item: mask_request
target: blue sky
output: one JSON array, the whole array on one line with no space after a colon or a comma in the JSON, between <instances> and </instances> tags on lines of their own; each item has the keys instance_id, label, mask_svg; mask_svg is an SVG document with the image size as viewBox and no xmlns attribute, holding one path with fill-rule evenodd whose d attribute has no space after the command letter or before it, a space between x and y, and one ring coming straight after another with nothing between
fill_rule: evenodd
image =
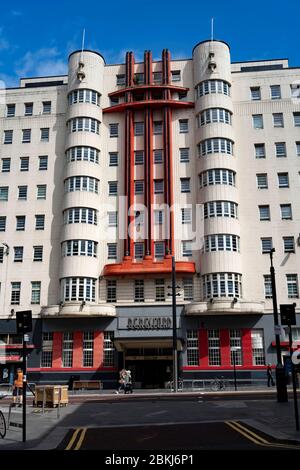
<instances>
[{"instance_id":1,"label":"blue sky","mask_svg":"<svg viewBox=\"0 0 300 470\"><path fill-rule=\"evenodd\" d=\"M161 0L143 1L96 0L82 1L53 0L49 2L24 1L14 0L14 2L5 2L0 11L0 80L4 81L6 86L18 86L18 77L64 74L66 70L67 56L71 51L81 48L82 29L86 29L86 48L97 50L105 57L107 63L118 63L123 61L125 52L132 49L138 59L142 58L144 49L151 49L155 58L160 57L162 48L169 48L173 58L191 58L192 48L197 42L210 38L211 17L214 17L215 31L215 38L224 40L231 45L231 61L289 57L291 66L300 66L299 29L299 1L256 1L248 2L224 0L203 1L197 0L165 1Z\"/></svg>"}]
</instances>

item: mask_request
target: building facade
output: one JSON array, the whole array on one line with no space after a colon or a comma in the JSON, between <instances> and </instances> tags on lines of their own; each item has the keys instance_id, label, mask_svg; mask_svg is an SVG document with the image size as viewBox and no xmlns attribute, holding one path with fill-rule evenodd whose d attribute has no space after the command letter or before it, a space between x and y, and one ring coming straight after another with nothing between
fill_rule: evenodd
<instances>
[{"instance_id":1,"label":"building facade","mask_svg":"<svg viewBox=\"0 0 300 470\"><path fill-rule=\"evenodd\" d=\"M289 67L287 59L231 63L229 46L223 41L202 41L194 47L191 59L172 60L169 50L163 50L161 60L153 60L151 51L145 51L143 62L136 63L132 52L127 52L124 64L108 65L99 53L86 50L70 54L68 76L21 79L19 88L0 90L0 283L0 381L10 381L16 366L20 364L20 339L16 334L16 311L32 309L34 327L29 343L28 367L30 380L44 383L65 382L73 375L102 380L105 388L116 386L119 371L124 365L132 370L136 388L163 387L172 376L172 303L170 295L172 256L176 259L177 299L177 328L180 377L185 380L209 378L219 374L231 376L235 362L240 379L265 378L265 364L276 360L269 252L273 248L279 304L296 303L297 324L293 329L293 339L300 339L299 275L300 263L300 68ZM287 332L282 329L282 355L287 355Z\"/></svg>"}]
</instances>

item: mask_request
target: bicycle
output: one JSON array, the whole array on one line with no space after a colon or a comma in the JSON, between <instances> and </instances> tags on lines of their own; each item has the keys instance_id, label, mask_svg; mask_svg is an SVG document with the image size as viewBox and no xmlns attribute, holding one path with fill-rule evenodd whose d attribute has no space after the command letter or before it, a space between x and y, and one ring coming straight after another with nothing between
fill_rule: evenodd
<instances>
[{"instance_id":1,"label":"bicycle","mask_svg":"<svg viewBox=\"0 0 300 470\"><path fill-rule=\"evenodd\" d=\"M210 383L210 387L212 391L226 390L225 380L223 376L221 378L217 377L213 380Z\"/></svg>"},{"instance_id":2,"label":"bicycle","mask_svg":"<svg viewBox=\"0 0 300 470\"><path fill-rule=\"evenodd\" d=\"M6 434L6 423L5 418L2 412L0 410L0 436L3 440Z\"/></svg>"}]
</instances>

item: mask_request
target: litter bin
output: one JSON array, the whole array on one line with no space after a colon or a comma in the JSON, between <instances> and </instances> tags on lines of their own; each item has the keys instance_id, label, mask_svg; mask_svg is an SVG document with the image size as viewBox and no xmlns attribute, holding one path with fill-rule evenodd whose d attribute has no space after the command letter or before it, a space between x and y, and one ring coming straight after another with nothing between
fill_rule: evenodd
<instances>
[{"instance_id":1,"label":"litter bin","mask_svg":"<svg viewBox=\"0 0 300 470\"><path fill-rule=\"evenodd\" d=\"M69 379L68 388L68 390L73 390L73 385L74 381L79 381L80 379L80 375L71 375Z\"/></svg>"}]
</instances>

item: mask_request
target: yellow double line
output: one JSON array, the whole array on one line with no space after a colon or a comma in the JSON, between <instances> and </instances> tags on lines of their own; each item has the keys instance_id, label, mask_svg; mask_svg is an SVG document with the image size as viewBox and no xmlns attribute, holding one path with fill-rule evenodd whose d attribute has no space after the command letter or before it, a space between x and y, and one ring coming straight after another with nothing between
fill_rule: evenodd
<instances>
[{"instance_id":1,"label":"yellow double line","mask_svg":"<svg viewBox=\"0 0 300 470\"><path fill-rule=\"evenodd\" d=\"M234 421L225 421L226 424L237 432L239 433L249 440L257 445L265 447L272 447L290 449L300 449L300 446L298 445L287 444L274 442L270 442L260 436L251 430L244 426L238 422Z\"/></svg>"},{"instance_id":2,"label":"yellow double line","mask_svg":"<svg viewBox=\"0 0 300 470\"><path fill-rule=\"evenodd\" d=\"M86 434L87 428L77 428L73 433L73 434L65 450L79 450L81 447Z\"/></svg>"}]
</instances>

